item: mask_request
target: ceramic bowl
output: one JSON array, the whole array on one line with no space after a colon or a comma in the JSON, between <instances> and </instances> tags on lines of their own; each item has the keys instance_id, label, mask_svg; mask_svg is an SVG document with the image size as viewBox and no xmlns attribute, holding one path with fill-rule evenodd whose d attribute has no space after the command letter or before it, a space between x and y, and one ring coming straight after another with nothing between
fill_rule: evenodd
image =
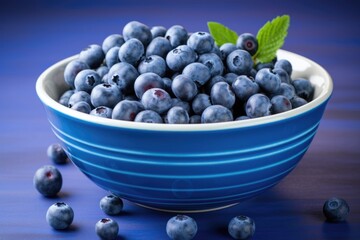
<instances>
[{"instance_id":1,"label":"ceramic bowl","mask_svg":"<svg viewBox=\"0 0 360 240\"><path fill-rule=\"evenodd\" d=\"M295 168L308 149L316 132L333 89L332 79L326 71L316 63L302 56L283 50L278 50L278 59L288 59L293 65L293 78L302 77L309 79L315 87L314 99L307 104L284 113L254 119L219 123L182 125L172 124L149 124L101 118L72 110L58 103L58 98L67 88L63 75L66 64L77 56L65 59L51 66L41 74L36 83L36 91L45 108L47 116L53 131L63 145L73 163L90 179L100 187L134 203L155 209L179 212L204 211L219 209L236 204L259 194L276 185Z\"/></svg>"}]
</instances>

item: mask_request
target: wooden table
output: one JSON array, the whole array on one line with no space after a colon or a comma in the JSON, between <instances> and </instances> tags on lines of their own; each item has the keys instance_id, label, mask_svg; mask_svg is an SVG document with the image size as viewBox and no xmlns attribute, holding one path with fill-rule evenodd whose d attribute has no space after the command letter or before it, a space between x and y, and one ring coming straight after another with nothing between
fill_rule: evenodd
<instances>
[{"instance_id":1,"label":"wooden table","mask_svg":"<svg viewBox=\"0 0 360 240\"><path fill-rule=\"evenodd\" d=\"M161 25L168 27L180 23L190 31L207 30L206 21L219 21L240 33L245 32L255 33L267 21L278 15L287 14L291 15L291 25L284 49L301 54L317 62L329 71L334 81L334 91L311 147L295 170L279 184L262 195L233 207L218 211L190 215L197 221L199 229L196 239L231 239L227 232L227 224L232 217L242 214L252 217L256 223L255 239L318 239L360 240L360 69L360 29L357 24L360 20L359 7L356 1L343 1L335 5L324 1L231 1L184 1L173 3L169 1L107 1L107 4L89 1L70 4L66 1L37 1L13 1L0 9L0 104L0 240L15 239L97 239L94 228L96 222L105 216L99 207L99 200L108 193L96 186L72 165L58 166L63 175L64 181L62 191L56 199L44 198L34 189L32 179L36 170L43 165L52 163L46 158L46 147L57 140L51 131L42 106L35 92L35 81L42 71L57 61L77 53L91 43L100 44L108 34L121 33L123 25L131 20L138 20L150 26ZM148 210L125 201L124 213L113 218L120 224L119 239L168 239L165 230L166 221L175 214ZM76 215L73 224L68 231L53 231L46 222L45 215L48 207L56 201L64 201L73 207ZM338 225L326 222L322 213L322 206L326 199L333 196L342 197L348 201L351 211L347 221Z\"/></svg>"}]
</instances>

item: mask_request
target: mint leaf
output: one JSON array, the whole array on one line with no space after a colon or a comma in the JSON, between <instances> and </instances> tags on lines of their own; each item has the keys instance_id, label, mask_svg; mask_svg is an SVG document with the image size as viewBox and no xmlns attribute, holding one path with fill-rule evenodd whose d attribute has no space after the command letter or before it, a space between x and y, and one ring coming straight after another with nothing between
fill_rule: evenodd
<instances>
[{"instance_id":1,"label":"mint leaf","mask_svg":"<svg viewBox=\"0 0 360 240\"><path fill-rule=\"evenodd\" d=\"M282 16L279 16L273 19L271 22L269 21L259 30L257 34L257 38L259 46L257 51L253 58L255 62L267 63L272 61L276 57L276 53L279 48L281 48L287 35L288 28L290 24L290 18L287 14Z\"/></svg>"},{"instance_id":2,"label":"mint leaf","mask_svg":"<svg viewBox=\"0 0 360 240\"><path fill-rule=\"evenodd\" d=\"M209 22L207 23L210 34L212 35L217 45L220 46L224 44L225 43L231 43L236 44L236 43L238 36L236 32L221 24L216 22Z\"/></svg>"}]
</instances>

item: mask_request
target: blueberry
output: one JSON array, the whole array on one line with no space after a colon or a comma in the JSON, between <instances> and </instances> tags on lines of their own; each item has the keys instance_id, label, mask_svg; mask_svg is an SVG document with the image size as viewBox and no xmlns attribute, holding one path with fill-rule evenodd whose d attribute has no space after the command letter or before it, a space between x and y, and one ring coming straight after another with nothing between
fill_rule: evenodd
<instances>
[{"instance_id":1,"label":"blueberry","mask_svg":"<svg viewBox=\"0 0 360 240\"><path fill-rule=\"evenodd\" d=\"M139 74L136 68L130 64L128 63L123 62L119 62L119 63L113 65L110 69L108 75L108 83L117 85L122 93L126 94L130 94L134 93L134 83Z\"/></svg>"},{"instance_id":2,"label":"blueberry","mask_svg":"<svg viewBox=\"0 0 360 240\"><path fill-rule=\"evenodd\" d=\"M123 36L126 42L127 41L131 39L135 39L139 40L142 44L143 46L147 46L150 42L152 39L152 34L149 27L146 25L137 21L131 21L124 26L123 31Z\"/></svg>"},{"instance_id":3,"label":"blueberry","mask_svg":"<svg viewBox=\"0 0 360 240\"><path fill-rule=\"evenodd\" d=\"M252 56L257 52L258 48L258 42L256 38L253 34L249 33L242 33L244 34L240 34L237 40L236 45L239 49L242 49L248 51Z\"/></svg>"},{"instance_id":4,"label":"blueberry","mask_svg":"<svg viewBox=\"0 0 360 240\"><path fill-rule=\"evenodd\" d=\"M196 61L197 56L193 49L186 45L181 45L168 52L166 56L166 62L169 68L175 72L178 72L183 70L185 66Z\"/></svg>"},{"instance_id":5,"label":"blueberry","mask_svg":"<svg viewBox=\"0 0 360 240\"><path fill-rule=\"evenodd\" d=\"M54 163L57 164L64 164L68 162L68 157L63 147L58 143L54 143L50 145L49 145L47 149L47 155L50 160Z\"/></svg>"},{"instance_id":6,"label":"blueberry","mask_svg":"<svg viewBox=\"0 0 360 240\"><path fill-rule=\"evenodd\" d=\"M91 102L91 99L90 94L84 91L76 91L78 92L74 92L70 97L68 103L68 107L70 107L70 108L77 103L83 101L87 102L90 106Z\"/></svg>"},{"instance_id":7,"label":"blueberry","mask_svg":"<svg viewBox=\"0 0 360 240\"><path fill-rule=\"evenodd\" d=\"M191 101L196 95L198 93L198 89L196 84L193 80L186 76L182 74L179 74L181 75L176 76L172 82L171 89L175 96L181 100L186 101Z\"/></svg>"},{"instance_id":8,"label":"blueberry","mask_svg":"<svg viewBox=\"0 0 360 240\"><path fill-rule=\"evenodd\" d=\"M226 43L220 46L221 58L223 61L226 60L227 56L232 52L237 49L236 45L232 43Z\"/></svg>"},{"instance_id":9,"label":"blueberry","mask_svg":"<svg viewBox=\"0 0 360 240\"><path fill-rule=\"evenodd\" d=\"M295 95L290 101L291 101L292 106L294 109L304 105L308 103L306 100L300 97Z\"/></svg>"},{"instance_id":10,"label":"blueberry","mask_svg":"<svg viewBox=\"0 0 360 240\"><path fill-rule=\"evenodd\" d=\"M85 101L81 101L76 103L70 108L79 112L80 112L88 114L92 111L90 110L92 110L90 105L86 102Z\"/></svg>"},{"instance_id":11,"label":"blueberry","mask_svg":"<svg viewBox=\"0 0 360 240\"><path fill-rule=\"evenodd\" d=\"M280 68L286 71L291 78L292 70L292 65L288 60L284 59L281 59L275 62L277 63L274 64L274 68Z\"/></svg>"},{"instance_id":12,"label":"blueberry","mask_svg":"<svg viewBox=\"0 0 360 240\"><path fill-rule=\"evenodd\" d=\"M188 33L186 29L182 26L178 25L172 25L166 32L165 37L170 43L173 49L181 45L185 45L187 41L188 37Z\"/></svg>"},{"instance_id":13,"label":"blueberry","mask_svg":"<svg viewBox=\"0 0 360 240\"><path fill-rule=\"evenodd\" d=\"M251 239L255 232L255 222L250 218L246 216L241 215L233 218L231 220L228 225L228 230L229 234L235 239L244 240Z\"/></svg>"},{"instance_id":14,"label":"blueberry","mask_svg":"<svg viewBox=\"0 0 360 240\"><path fill-rule=\"evenodd\" d=\"M335 197L332 197L325 202L323 206L323 212L326 218L329 222L340 222L345 221L350 211L350 209L348 203L343 199Z\"/></svg>"},{"instance_id":15,"label":"blueberry","mask_svg":"<svg viewBox=\"0 0 360 240\"><path fill-rule=\"evenodd\" d=\"M120 214L123 208L123 204L124 206L122 199L116 196L112 195L107 195L100 200L100 209L103 210L104 213L108 215L116 215Z\"/></svg>"},{"instance_id":16,"label":"blueberry","mask_svg":"<svg viewBox=\"0 0 360 240\"><path fill-rule=\"evenodd\" d=\"M225 82L219 82L215 84L214 85L211 90L211 94L210 95L212 104L217 105L221 105L229 109L231 109L235 103L236 98L235 95L231 89L229 84Z\"/></svg>"},{"instance_id":17,"label":"blueberry","mask_svg":"<svg viewBox=\"0 0 360 240\"><path fill-rule=\"evenodd\" d=\"M187 111L183 108L178 106L174 106L168 110L166 117L167 121L167 123L172 124L188 124L189 122L189 116Z\"/></svg>"},{"instance_id":18,"label":"blueberry","mask_svg":"<svg viewBox=\"0 0 360 240\"><path fill-rule=\"evenodd\" d=\"M220 59L222 59L222 55L220 49L217 45L218 44L214 43L212 48L209 53L213 53L217 55Z\"/></svg>"},{"instance_id":19,"label":"blueberry","mask_svg":"<svg viewBox=\"0 0 360 240\"><path fill-rule=\"evenodd\" d=\"M90 115L106 118L111 118L112 116L112 109L108 107L104 106L99 106L95 108L90 112Z\"/></svg>"},{"instance_id":20,"label":"blueberry","mask_svg":"<svg viewBox=\"0 0 360 240\"><path fill-rule=\"evenodd\" d=\"M199 62L203 64L209 68L211 76L212 77L219 75L222 75L224 71L224 66L222 61L220 57L214 53L207 53L199 55L198 63Z\"/></svg>"},{"instance_id":21,"label":"blueberry","mask_svg":"<svg viewBox=\"0 0 360 240\"><path fill-rule=\"evenodd\" d=\"M204 110L211 105L212 105L211 103L210 96L204 93L200 93L196 95L192 102L192 108L195 114L201 115Z\"/></svg>"},{"instance_id":22,"label":"blueberry","mask_svg":"<svg viewBox=\"0 0 360 240\"><path fill-rule=\"evenodd\" d=\"M279 95L283 95L289 99L290 100L294 98L296 94L295 93L295 88L290 84L285 83L281 83L279 91L276 93Z\"/></svg>"},{"instance_id":23,"label":"blueberry","mask_svg":"<svg viewBox=\"0 0 360 240\"><path fill-rule=\"evenodd\" d=\"M101 79L107 74L109 70L108 66L104 65L101 66L96 69L96 71L99 75Z\"/></svg>"},{"instance_id":24,"label":"blueberry","mask_svg":"<svg viewBox=\"0 0 360 240\"><path fill-rule=\"evenodd\" d=\"M211 74L209 68L203 64L199 62L195 62L189 64L183 69L182 74L190 79L200 85L204 85L211 77Z\"/></svg>"},{"instance_id":25,"label":"blueberry","mask_svg":"<svg viewBox=\"0 0 360 240\"><path fill-rule=\"evenodd\" d=\"M211 105L204 110L201 116L201 123L211 123L222 122L233 121L233 116L231 111L227 108L221 105Z\"/></svg>"},{"instance_id":26,"label":"blueberry","mask_svg":"<svg viewBox=\"0 0 360 240\"><path fill-rule=\"evenodd\" d=\"M192 218L188 216L184 215L178 215L169 219L166 225L166 230L167 234L171 239L176 240L190 240L194 238L197 232L197 226L196 221Z\"/></svg>"},{"instance_id":27,"label":"blueberry","mask_svg":"<svg viewBox=\"0 0 360 240\"><path fill-rule=\"evenodd\" d=\"M38 192L47 197L52 197L56 196L59 191L61 190L62 184L62 176L60 172L56 167L49 165L45 165L36 171L33 179L33 183Z\"/></svg>"},{"instance_id":28,"label":"blueberry","mask_svg":"<svg viewBox=\"0 0 360 240\"><path fill-rule=\"evenodd\" d=\"M127 40L120 48L118 54L119 58L121 62L126 62L132 65L137 65L141 58L144 54L144 46L141 41L135 38L134 38Z\"/></svg>"},{"instance_id":29,"label":"blueberry","mask_svg":"<svg viewBox=\"0 0 360 240\"><path fill-rule=\"evenodd\" d=\"M164 82L163 80L158 74L150 72L149 72L139 75L136 79L134 85L134 90L136 95L140 100L144 92L151 88L164 88Z\"/></svg>"},{"instance_id":30,"label":"blueberry","mask_svg":"<svg viewBox=\"0 0 360 240\"><path fill-rule=\"evenodd\" d=\"M137 122L156 123L163 123L163 119L162 118L157 112L150 110L144 110L140 112L136 115L136 116L134 121Z\"/></svg>"},{"instance_id":31,"label":"blueberry","mask_svg":"<svg viewBox=\"0 0 360 240\"><path fill-rule=\"evenodd\" d=\"M146 56L157 55L165 59L168 53L172 48L171 44L170 43L166 38L162 37L157 37L153 39L147 47L146 50Z\"/></svg>"},{"instance_id":32,"label":"blueberry","mask_svg":"<svg viewBox=\"0 0 360 240\"><path fill-rule=\"evenodd\" d=\"M72 208L67 204L63 202L57 202L49 207L46 214L46 220L51 227L57 230L62 230L67 228L72 224L74 217L74 213Z\"/></svg>"},{"instance_id":33,"label":"blueberry","mask_svg":"<svg viewBox=\"0 0 360 240\"><path fill-rule=\"evenodd\" d=\"M161 77L164 77L167 68L165 60L161 57L156 55L150 55L152 56L148 56L141 61L138 66L138 71L140 74L150 72L155 73Z\"/></svg>"},{"instance_id":34,"label":"blueberry","mask_svg":"<svg viewBox=\"0 0 360 240\"><path fill-rule=\"evenodd\" d=\"M100 66L102 63L105 57L105 54L103 50L102 51L102 47L96 44L91 44L93 45L89 45L86 49L82 50L79 54L79 60L85 62L90 68L94 69Z\"/></svg>"},{"instance_id":35,"label":"blueberry","mask_svg":"<svg viewBox=\"0 0 360 240\"><path fill-rule=\"evenodd\" d=\"M234 51L229 54L226 60L226 63L229 71L239 75L245 75L249 74L253 66L253 61L250 54L247 51L239 49Z\"/></svg>"},{"instance_id":36,"label":"blueberry","mask_svg":"<svg viewBox=\"0 0 360 240\"><path fill-rule=\"evenodd\" d=\"M272 107L271 110L272 114L274 114L284 112L292 109L292 105L289 99L282 95L277 95L271 98L271 100Z\"/></svg>"},{"instance_id":37,"label":"blueberry","mask_svg":"<svg viewBox=\"0 0 360 240\"><path fill-rule=\"evenodd\" d=\"M89 65L82 61L78 59L74 60L73 60L66 65L64 72L64 79L68 86L72 87L70 88L75 88L74 81L77 74L81 71L90 68Z\"/></svg>"},{"instance_id":38,"label":"blueberry","mask_svg":"<svg viewBox=\"0 0 360 240\"><path fill-rule=\"evenodd\" d=\"M190 118L189 123L192 124L200 124L201 122L201 115L192 115Z\"/></svg>"},{"instance_id":39,"label":"blueberry","mask_svg":"<svg viewBox=\"0 0 360 240\"><path fill-rule=\"evenodd\" d=\"M247 116L243 115L244 116L240 116L235 119L237 121L251 119Z\"/></svg>"},{"instance_id":40,"label":"blueberry","mask_svg":"<svg viewBox=\"0 0 360 240\"><path fill-rule=\"evenodd\" d=\"M95 231L99 238L103 240L113 240L117 239L119 228L118 224L116 221L109 218L103 218L96 223L95 227Z\"/></svg>"},{"instance_id":41,"label":"blueberry","mask_svg":"<svg viewBox=\"0 0 360 240\"><path fill-rule=\"evenodd\" d=\"M279 90L280 89L281 81L278 75L273 72L270 68L262 68L264 69L259 70L256 75L255 77L255 81L259 86L261 89L267 93L277 93Z\"/></svg>"},{"instance_id":42,"label":"blueberry","mask_svg":"<svg viewBox=\"0 0 360 240\"><path fill-rule=\"evenodd\" d=\"M166 33L167 29L163 26L154 26L150 29L152 36L153 39L157 37L164 37Z\"/></svg>"},{"instance_id":43,"label":"blueberry","mask_svg":"<svg viewBox=\"0 0 360 240\"><path fill-rule=\"evenodd\" d=\"M90 69L86 69L81 71L76 75L74 82L74 84L76 91L85 91L89 93L90 93L93 88L101 82L101 78L98 73L94 70Z\"/></svg>"},{"instance_id":44,"label":"blueberry","mask_svg":"<svg viewBox=\"0 0 360 240\"><path fill-rule=\"evenodd\" d=\"M230 85L232 85L238 77L240 75L234 74L236 73L228 72L230 73L226 73L224 76L225 82L226 82Z\"/></svg>"},{"instance_id":45,"label":"blueberry","mask_svg":"<svg viewBox=\"0 0 360 240\"><path fill-rule=\"evenodd\" d=\"M271 70L273 71L271 72L274 72L280 79L282 83L285 83L290 84L291 80L291 78L290 77L286 71L280 68L275 68Z\"/></svg>"},{"instance_id":46,"label":"blueberry","mask_svg":"<svg viewBox=\"0 0 360 240\"><path fill-rule=\"evenodd\" d=\"M259 87L257 83L253 81L254 80L245 75L242 75L238 77L237 78L234 82L233 81L232 88L235 94L238 99L244 102L248 100L249 97L259 92Z\"/></svg>"},{"instance_id":47,"label":"blueberry","mask_svg":"<svg viewBox=\"0 0 360 240\"><path fill-rule=\"evenodd\" d=\"M261 63L257 63L255 67L256 70L258 71L264 68L265 68L273 69L274 68L274 64L273 62L263 63L259 62Z\"/></svg>"},{"instance_id":48,"label":"blueberry","mask_svg":"<svg viewBox=\"0 0 360 240\"><path fill-rule=\"evenodd\" d=\"M191 34L187 41L187 45L191 47L193 50L199 54L206 53L210 52L212 49L214 44L214 40L212 36L207 32L196 32L192 34Z\"/></svg>"},{"instance_id":49,"label":"blueberry","mask_svg":"<svg viewBox=\"0 0 360 240\"><path fill-rule=\"evenodd\" d=\"M162 78L164 86L163 89L167 91L170 95L174 96L174 95L171 88L172 82L173 80L167 77L163 77L165 78Z\"/></svg>"},{"instance_id":50,"label":"blueberry","mask_svg":"<svg viewBox=\"0 0 360 240\"><path fill-rule=\"evenodd\" d=\"M108 50L107 54L106 52L105 61L106 65L110 68L117 63L121 62L120 61L119 56L119 51L120 47L116 46Z\"/></svg>"},{"instance_id":51,"label":"blueberry","mask_svg":"<svg viewBox=\"0 0 360 240\"><path fill-rule=\"evenodd\" d=\"M174 97L176 98L172 98L172 107L177 106L181 107L187 111L189 115L191 113L191 109L190 102L179 100L181 99Z\"/></svg>"},{"instance_id":52,"label":"blueberry","mask_svg":"<svg viewBox=\"0 0 360 240\"><path fill-rule=\"evenodd\" d=\"M215 83L220 82L225 82L225 78L221 75L217 75L211 78L205 83L204 88L205 92L210 95L211 89Z\"/></svg>"},{"instance_id":53,"label":"blueberry","mask_svg":"<svg viewBox=\"0 0 360 240\"><path fill-rule=\"evenodd\" d=\"M134 121L135 118L138 113L144 109L144 108L140 102L133 100L121 100L114 108L112 114L112 119L115 119L129 121Z\"/></svg>"},{"instance_id":54,"label":"blueberry","mask_svg":"<svg viewBox=\"0 0 360 240\"><path fill-rule=\"evenodd\" d=\"M170 96L165 90L158 88L152 88L148 90L142 95L141 102L146 110L152 110L158 113L158 114L162 114L166 112L172 105L172 100Z\"/></svg>"},{"instance_id":55,"label":"blueberry","mask_svg":"<svg viewBox=\"0 0 360 240\"><path fill-rule=\"evenodd\" d=\"M270 115L271 113L271 103L268 97L262 93L258 93L251 96L246 103L245 110L248 117L253 118L261 117Z\"/></svg>"},{"instance_id":56,"label":"blueberry","mask_svg":"<svg viewBox=\"0 0 360 240\"><path fill-rule=\"evenodd\" d=\"M93 90L91 93L90 98L91 96L91 102L94 107L105 106L111 108L112 108L122 99L122 95L118 87L114 84L102 83L104 84L97 85Z\"/></svg>"},{"instance_id":57,"label":"blueberry","mask_svg":"<svg viewBox=\"0 0 360 240\"><path fill-rule=\"evenodd\" d=\"M71 89L66 91L65 91L60 97L58 101L58 102L64 106L68 107L70 97L74 94L75 91Z\"/></svg>"},{"instance_id":58,"label":"blueberry","mask_svg":"<svg viewBox=\"0 0 360 240\"><path fill-rule=\"evenodd\" d=\"M125 43L125 41L122 35L118 34L112 34L108 36L103 40L102 47L104 53L107 53L111 48L115 47L119 47Z\"/></svg>"},{"instance_id":59,"label":"blueberry","mask_svg":"<svg viewBox=\"0 0 360 240\"><path fill-rule=\"evenodd\" d=\"M307 79L299 78L298 79L294 79L292 82L293 87L294 85L296 95L304 99L309 102L310 101L312 100L314 93L314 88L311 83Z\"/></svg>"}]
</instances>

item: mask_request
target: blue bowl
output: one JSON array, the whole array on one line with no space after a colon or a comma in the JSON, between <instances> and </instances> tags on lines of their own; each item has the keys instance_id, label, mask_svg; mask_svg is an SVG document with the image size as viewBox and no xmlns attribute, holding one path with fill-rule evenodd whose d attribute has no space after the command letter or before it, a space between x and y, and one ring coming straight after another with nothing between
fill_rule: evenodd
<instances>
[{"instance_id":1,"label":"blue bowl","mask_svg":"<svg viewBox=\"0 0 360 240\"><path fill-rule=\"evenodd\" d=\"M75 56L63 60L48 68L39 78L36 84L36 91L44 106L53 131L62 143L73 163L90 179L100 187L134 203L151 208L177 212L204 211L218 209L233 205L257 195L274 186L293 170L306 152L316 132L333 88L332 79L322 67L310 60L290 52L278 50L278 59L288 59L293 65L293 78L302 77L309 79L315 87L315 95L314 100L305 105L287 112L265 117L247 120L220 123L184 125L168 124L153 124L132 122L101 118L78 112L63 106L56 101L67 88L63 78L64 68Z\"/></svg>"}]
</instances>

